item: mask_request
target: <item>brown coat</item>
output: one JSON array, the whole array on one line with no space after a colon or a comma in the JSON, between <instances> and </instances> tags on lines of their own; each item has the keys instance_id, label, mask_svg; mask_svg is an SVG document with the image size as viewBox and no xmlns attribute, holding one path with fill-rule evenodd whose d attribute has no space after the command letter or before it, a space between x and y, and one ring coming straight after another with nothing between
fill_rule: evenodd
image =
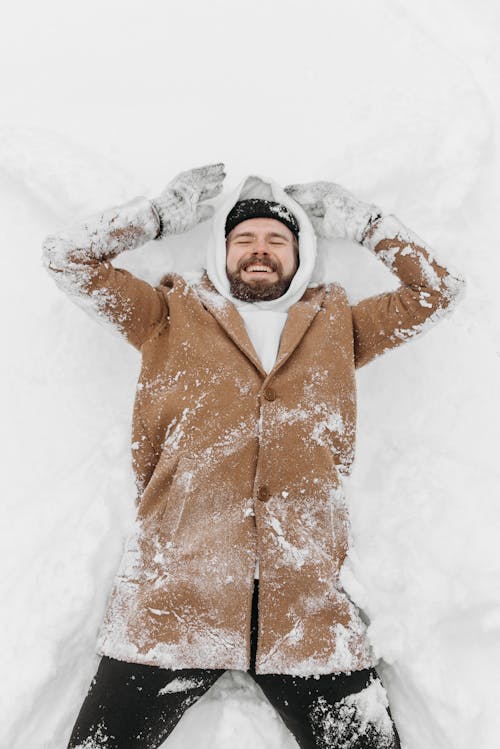
<instances>
[{"instance_id":1,"label":"brown coat","mask_svg":"<svg viewBox=\"0 0 500 749\"><path fill-rule=\"evenodd\" d=\"M388 217L385 229L400 227L399 237L379 240L374 251L399 277L402 284L397 290L372 297L351 307L343 288L336 283L308 288L301 300L290 308L274 368L265 374L235 306L216 292L206 274L200 283L190 284L176 274L167 275L156 288L109 263L111 257L155 237L157 229L148 201L139 200L99 219L95 229L88 226L49 238L44 248L47 267L64 290L119 329L143 356L134 409L132 454L139 492L137 518L118 573L99 639L99 652L119 659L172 668L248 668L250 615L256 553L260 564L259 622L257 672L307 675L361 669L374 663L363 621L338 582L348 545L348 518L341 478L349 473L354 456L356 416L355 368L425 330L451 308L464 282L450 275L397 219Z\"/></svg>"}]
</instances>

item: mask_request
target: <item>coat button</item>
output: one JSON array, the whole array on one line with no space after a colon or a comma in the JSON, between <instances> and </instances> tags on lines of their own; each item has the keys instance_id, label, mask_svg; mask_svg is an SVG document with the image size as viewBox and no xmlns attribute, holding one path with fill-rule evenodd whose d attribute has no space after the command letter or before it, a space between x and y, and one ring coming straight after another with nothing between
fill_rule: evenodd
<instances>
[{"instance_id":1,"label":"coat button","mask_svg":"<svg viewBox=\"0 0 500 749\"><path fill-rule=\"evenodd\" d=\"M265 502L270 498L270 493L269 488L265 485L261 485L263 486L260 486L257 493L257 497L260 501Z\"/></svg>"},{"instance_id":2,"label":"coat button","mask_svg":"<svg viewBox=\"0 0 500 749\"><path fill-rule=\"evenodd\" d=\"M269 387L264 390L264 398L269 401L274 401L276 397L276 393L274 389L270 387Z\"/></svg>"}]
</instances>

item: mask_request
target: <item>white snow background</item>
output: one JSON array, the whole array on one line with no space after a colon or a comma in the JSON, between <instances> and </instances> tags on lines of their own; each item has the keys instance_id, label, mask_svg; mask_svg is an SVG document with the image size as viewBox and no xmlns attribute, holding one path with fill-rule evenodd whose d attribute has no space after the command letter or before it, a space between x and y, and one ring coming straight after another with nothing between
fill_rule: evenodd
<instances>
[{"instance_id":1,"label":"white snow background","mask_svg":"<svg viewBox=\"0 0 500 749\"><path fill-rule=\"evenodd\" d=\"M373 2L329 0L220 0L20 2L4 7L0 32L0 202L2 237L2 475L0 747L11 749L63 749L97 664L94 644L123 544L134 515L129 449L132 405L140 361L137 352L91 320L60 293L42 268L40 247L44 236L64 224L139 194L153 196L181 170L224 160L230 189L247 173L267 174L282 183L331 180L398 217L424 239L447 266L459 270L468 281L466 296L451 316L430 331L359 370L357 463L347 485L355 544L344 577L348 592L371 619L370 633L405 749L497 749L500 651L499 448L499 238L500 12L497 0L381 0ZM228 672L184 717L164 746L204 749L283 749L296 745L247 674ZM398 280L364 249L345 242L322 244L323 277L341 281L352 300L398 286ZM153 282L170 269L188 273L200 268L208 226L203 224L186 236L149 245L114 262Z\"/></svg>"}]
</instances>

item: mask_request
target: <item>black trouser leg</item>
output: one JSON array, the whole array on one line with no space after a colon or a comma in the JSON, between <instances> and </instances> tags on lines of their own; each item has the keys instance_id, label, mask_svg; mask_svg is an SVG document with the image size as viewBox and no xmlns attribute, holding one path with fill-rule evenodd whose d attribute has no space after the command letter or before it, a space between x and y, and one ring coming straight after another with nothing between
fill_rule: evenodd
<instances>
[{"instance_id":1,"label":"black trouser leg","mask_svg":"<svg viewBox=\"0 0 500 749\"><path fill-rule=\"evenodd\" d=\"M257 633L257 606L258 586L256 582L252 608L252 659L250 672L295 738L301 749L400 749L400 742L386 702L385 690L375 669L366 669L349 674L323 675L316 677L298 677L277 674L261 675L255 673L255 660Z\"/></svg>"},{"instance_id":2,"label":"black trouser leg","mask_svg":"<svg viewBox=\"0 0 500 749\"><path fill-rule=\"evenodd\" d=\"M254 677L268 699L280 715L302 749L400 749L399 739L389 711L385 704L385 691L374 669L367 669L347 675L323 675L316 679L283 675L258 675Z\"/></svg>"},{"instance_id":3,"label":"black trouser leg","mask_svg":"<svg viewBox=\"0 0 500 749\"><path fill-rule=\"evenodd\" d=\"M151 666L130 663L103 657L78 716L67 749L103 747L107 749L157 749L173 730L188 707L206 692L224 672L223 670L201 670L187 669L174 671Z\"/></svg>"}]
</instances>

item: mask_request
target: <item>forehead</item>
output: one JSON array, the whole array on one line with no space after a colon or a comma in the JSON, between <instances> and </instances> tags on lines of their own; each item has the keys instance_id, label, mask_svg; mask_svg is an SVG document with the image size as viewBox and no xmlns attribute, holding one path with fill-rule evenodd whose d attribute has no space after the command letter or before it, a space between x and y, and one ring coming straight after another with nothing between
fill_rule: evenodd
<instances>
[{"instance_id":1,"label":"forehead","mask_svg":"<svg viewBox=\"0 0 500 749\"><path fill-rule=\"evenodd\" d=\"M280 221L278 220L266 217L254 218L248 219L237 224L228 236L232 238L241 233L249 232L256 233L261 233L274 232L279 233L288 238L292 239L294 235L288 227Z\"/></svg>"}]
</instances>

